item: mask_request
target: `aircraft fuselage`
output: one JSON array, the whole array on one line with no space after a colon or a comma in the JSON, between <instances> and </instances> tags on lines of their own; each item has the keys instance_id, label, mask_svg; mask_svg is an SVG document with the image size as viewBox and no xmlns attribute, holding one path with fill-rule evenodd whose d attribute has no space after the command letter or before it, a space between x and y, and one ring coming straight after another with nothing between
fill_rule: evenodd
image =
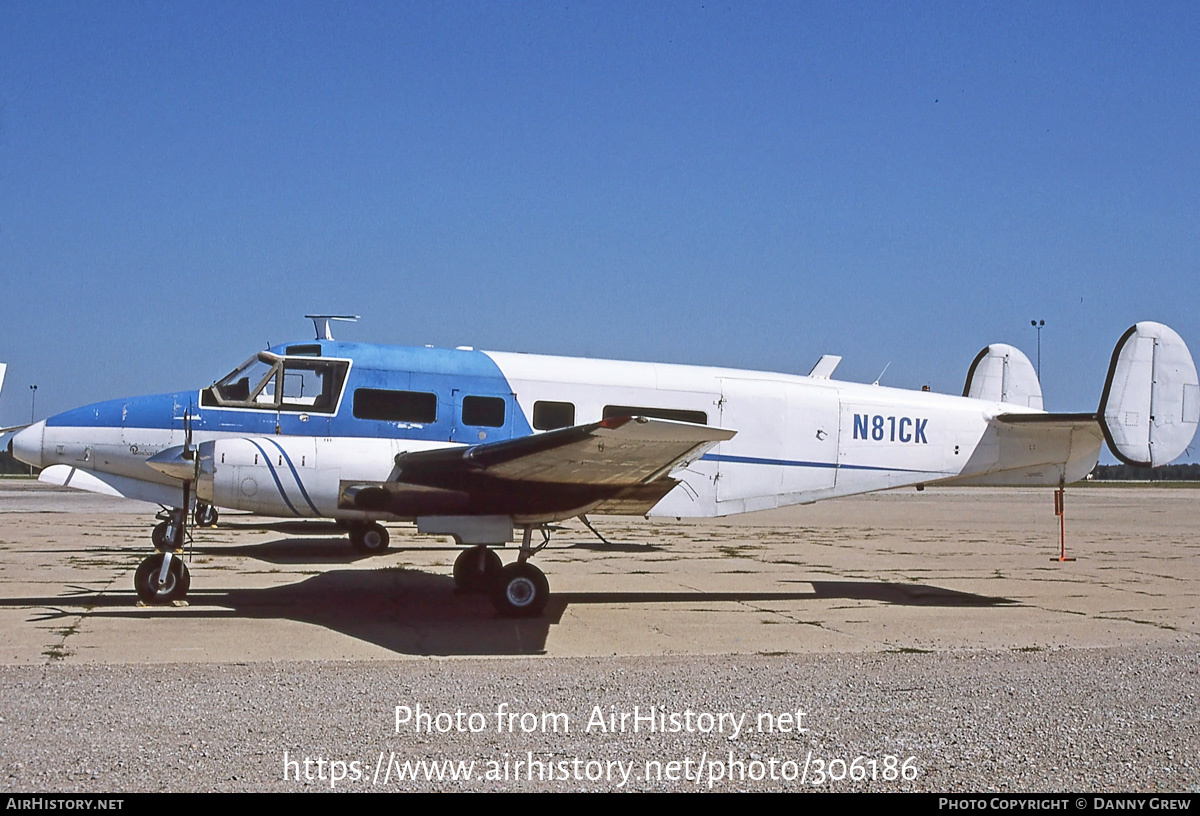
<instances>
[{"instance_id":1,"label":"aircraft fuselage","mask_svg":"<svg viewBox=\"0 0 1200 816\"><path fill-rule=\"evenodd\" d=\"M1054 485L1082 478L1095 463L1102 439L1099 428L1032 436L1027 428L1015 442L991 421L996 415L1038 411L1005 403L785 374L705 367L446 349L392 347L319 340L274 347L207 389L102 402L58 414L18 434L13 447L17 458L43 468L59 465L72 469L62 480L166 505L178 504L180 480L147 463L149 459L174 448L224 440L225 462L213 462L220 493L202 499L268 515L388 519L395 514L339 507L340 490L347 482L387 480L397 454L442 447L480 445L624 415L638 415L727 428L737 432L674 475L681 483L654 506L651 514L684 517L720 516L900 486L953 480L995 484Z\"/></svg>"}]
</instances>

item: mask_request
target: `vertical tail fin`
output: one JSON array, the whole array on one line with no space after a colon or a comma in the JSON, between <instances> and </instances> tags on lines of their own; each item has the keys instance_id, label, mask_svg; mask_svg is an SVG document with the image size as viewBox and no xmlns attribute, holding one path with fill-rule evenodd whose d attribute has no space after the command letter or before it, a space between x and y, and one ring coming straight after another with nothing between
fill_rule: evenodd
<instances>
[{"instance_id":1,"label":"vertical tail fin","mask_svg":"<svg viewBox=\"0 0 1200 816\"><path fill-rule=\"evenodd\" d=\"M1100 423L1109 446L1115 456L1130 465L1154 467L1167 464L1182 454L1190 444L1200 421L1200 385L1195 364L1185 342L1174 330L1162 324L1148 321L1137 323L1125 332L1114 349L1099 409Z\"/></svg>"},{"instance_id":2,"label":"vertical tail fin","mask_svg":"<svg viewBox=\"0 0 1200 816\"><path fill-rule=\"evenodd\" d=\"M1009 403L1029 408L1042 409L1043 403L1041 387L1036 371L1026 355L1011 345L994 343L981 350L970 365L962 396L978 399Z\"/></svg>"}]
</instances>

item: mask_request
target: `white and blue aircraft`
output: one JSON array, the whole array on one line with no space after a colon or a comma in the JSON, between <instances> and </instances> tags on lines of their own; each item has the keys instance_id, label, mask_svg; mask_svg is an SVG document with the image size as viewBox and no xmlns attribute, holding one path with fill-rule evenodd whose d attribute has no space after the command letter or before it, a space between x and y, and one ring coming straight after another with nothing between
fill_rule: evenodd
<instances>
[{"instance_id":1,"label":"white and blue aircraft","mask_svg":"<svg viewBox=\"0 0 1200 816\"><path fill-rule=\"evenodd\" d=\"M191 579L181 556L189 515L211 521L218 506L262 515L335 519L348 526L352 543L366 553L386 550L389 536L380 522L415 522L419 533L452 536L464 549L453 570L460 589L486 592L503 615L537 616L548 600L548 580L528 559L549 543L549 524L585 514L715 517L903 486L928 484L1058 486L1080 480L1095 466L1103 441L1125 463L1153 466L1169 463L1189 446L1200 418L1200 387L1194 362L1182 338L1165 325L1146 321L1128 328L1115 347L1098 411L1063 415L1042 411L1041 385L1028 358L1013 346L993 343L975 356L961 397L831 380L840 358L826 354L806 376L729 369L449 349L395 347L334 341L325 316L317 316L318 339L270 347L205 389L96 403L53 416L19 431L10 444L16 458L42 469L41 481L157 503L173 510L152 536L156 550L135 572L135 589L147 604L185 598ZM517 560L505 567L493 548L513 541L515 528L523 533Z\"/></svg>"}]
</instances>

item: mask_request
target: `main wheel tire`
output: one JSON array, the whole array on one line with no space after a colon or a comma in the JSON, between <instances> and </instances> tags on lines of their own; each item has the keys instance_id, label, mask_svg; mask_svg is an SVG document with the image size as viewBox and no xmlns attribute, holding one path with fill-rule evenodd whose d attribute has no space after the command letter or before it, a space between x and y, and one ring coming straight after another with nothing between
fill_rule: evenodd
<instances>
[{"instance_id":1,"label":"main wheel tire","mask_svg":"<svg viewBox=\"0 0 1200 816\"><path fill-rule=\"evenodd\" d=\"M162 521L154 526L151 535L152 544L156 550L161 551L169 548L169 543L167 540L167 530L170 522Z\"/></svg>"},{"instance_id":2,"label":"main wheel tire","mask_svg":"<svg viewBox=\"0 0 1200 816\"><path fill-rule=\"evenodd\" d=\"M160 583L159 580L164 554L158 552L142 561L135 573L134 586L140 600L148 604L163 604L185 599L190 587L190 573L184 561L176 556L172 558L166 580Z\"/></svg>"},{"instance_id":3,"label":"main wheel tire","mask_svg":"<svg viewBox=\"0 0 1200 816\"><path fill-rule=\"evenodd\" d=\"M479 594L488 591L496 577L503 568L502 560L495 551L485 546L475 546L461 552L454 564L453 575L456 587L462 593Z\"/></svg>"},{"instance_id":4,"label":"main wheel tire","mask_svg":"<svg viewBox=\"0 0 1200 816\"><path fill-rule=\"evenodd\" d=\"M201 504L196 506L194 517L196 525L202 527L214 527L217 523L219 514L217 509L213 505L205 504Z\"/></svg>"},{"instance_id":5,"label":"main wheel tire","mask_svg":"<svg viewBox=\"0 0 1200 816\"><path fill-rule=\"evenodd\" d=\"M498 613L505 617L537 617L542 613L549 599L549 588L547 579L540 569L527 562L518 562L502 567L491 588L491 600Z\"/></svg>"},{"instance_id":6,"label":"main wheel tire","mask_svg":"<svg viewBox=\"0 0 1200 816\"><path fill-rule=\"evenodd\" d=\"M369 523L352 527L350 533L350 539L353 547L358 551L365 554L372 555L384 553L389 548L389 535L385 527L377 523Z\"/></svg>"}]
</instances>

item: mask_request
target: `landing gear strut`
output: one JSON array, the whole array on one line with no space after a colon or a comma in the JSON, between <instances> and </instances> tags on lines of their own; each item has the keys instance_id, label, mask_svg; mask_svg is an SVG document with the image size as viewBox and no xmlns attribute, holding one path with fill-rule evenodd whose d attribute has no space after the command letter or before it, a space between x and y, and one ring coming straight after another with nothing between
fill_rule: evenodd
<instances>
[{"instance_id":1,"label":"landing gear strut","mask_svg":"<svg viewBox=\"0 0 1200 816\"><path fill-rule=\"evenodd\" d=\"M525 525L518 561L502 568L491 584L490 599L499 614L505 617L537 617L543 612L549 599L549 586L545 574L527 560L548 545L550 537L545 527L539 527L544 541L537 547L531 546L533 525Z\"/></svg>"},{"instance_id":2,"label":"landing gear strut","mask_svg":"<svg viewBox=\"0 0 1200 816\"><path fill-rule=\"evenodd\" d=\"M190 408L183 415L184 443L181 458L192 463L192 478L182 480L182 501L180 506L167 511L165 520L154 527L151 537L156 552L141 562L135 573L134 586L140 600L147 604L160 604L183 600L187 595L190 585L190 575L187 567L180 556L189 537L187 528L189 512L193 507L192 485L199 468L199 462L193 447ZM194 507L194 519L197 524L204 524L201 520L202 512L211 512L211 524L216 522L216 510L210 505L197 502Z\"/></svg>"}]
</instances>

